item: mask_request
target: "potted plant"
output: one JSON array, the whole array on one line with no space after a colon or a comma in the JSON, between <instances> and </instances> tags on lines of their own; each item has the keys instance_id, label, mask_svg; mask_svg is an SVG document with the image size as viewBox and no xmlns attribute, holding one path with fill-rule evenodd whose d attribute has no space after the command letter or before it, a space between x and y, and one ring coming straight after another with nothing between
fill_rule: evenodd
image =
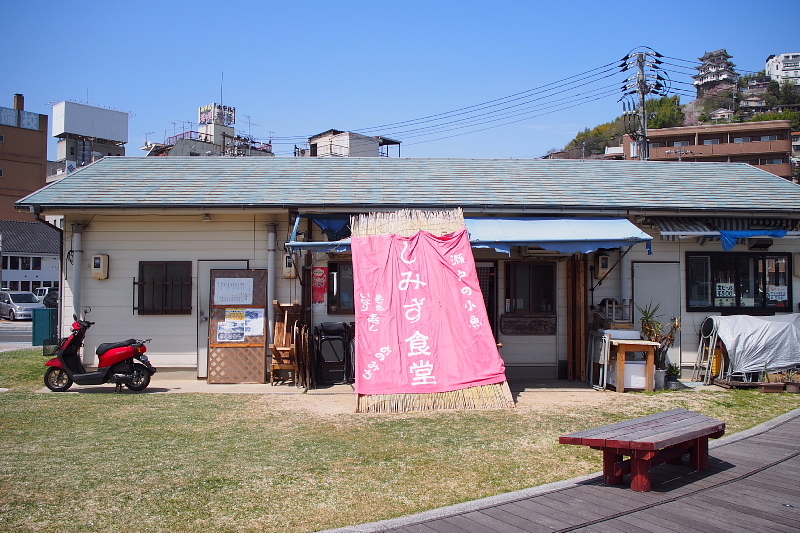
<instances>
[{"instance_id":1,"label":"potted plant","mask_svg":"<svg viewBox=\"0 0 800 533\"><path fill-rule=\"evenodd\" d=\"M797 370L792 369L785 372L785 391L792 393L800 393L800 384L797 380L800 376Z\"/></svg>"},{"instance_id":2,"label":"potted plant","mask_svg":"<svg viewBox=\"0 0 800 533\"><path fill-rule=\"evenodd\" d=\"M669 363L666 370L666 377L667 381L678 381L681 374L681 368L678 364Z\"/></svg>"},{"instance_id":3,"label":"potted plant","mask_svg":"<svg viewBox=\"0 0 800 533\"><path fill-rule=\"evenodd\" d=\"M772 382L771 383L766 363L764 369L761 374L761 378L758 384L758 388L759 392L768 393L776 393L783 392L784 388L784 382Z\"/></svg>"},{"instance_id":4,"label":"potted plant","mask_svg":"<svg viewBox=\"0 0 800 533\"><path fill-rule=\"evenodd\" d=\"M653 305L651 301L644 309L636 304L637 310L641 313L640 324L640 330L643 338L649 341L657 342L661 345L655 349L655 373L656 389L664 388L663 381L668 380L669 374L668 369L670 365L667 357L667 353L669 349L675 341L676 333L680 328L680 317L672 318L669 324L665 324L658 319L662 315L657 314L660 304ZM680 367L676 365L678 369L678 376L680 373ZM673 381L677 380L676 376Z\"/></svg>"}]
</instances>

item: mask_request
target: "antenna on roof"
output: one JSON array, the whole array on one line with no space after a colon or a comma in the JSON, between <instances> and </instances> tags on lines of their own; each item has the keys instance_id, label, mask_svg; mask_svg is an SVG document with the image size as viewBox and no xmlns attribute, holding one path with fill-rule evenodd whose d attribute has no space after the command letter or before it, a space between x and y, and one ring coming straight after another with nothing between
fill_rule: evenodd
<instances>
[{"instance_id":1,"label":"antenna on roof","mask_svg":"<svg viewBox=\"0 0 800 533\"><path fill-rule=\"evenodd\" d=\"M223 95L224 75L224 71L222 71L221 74L220 96L220 106L224 105L223 104Z\"/></svg>"}]
</instances>

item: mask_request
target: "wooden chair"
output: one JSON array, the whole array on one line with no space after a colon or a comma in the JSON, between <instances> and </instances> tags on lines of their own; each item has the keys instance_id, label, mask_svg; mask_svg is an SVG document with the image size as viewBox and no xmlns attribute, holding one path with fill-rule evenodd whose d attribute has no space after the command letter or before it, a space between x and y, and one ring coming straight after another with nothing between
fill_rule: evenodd
<instances>
[{"instance_id":1,"label":"wooden chair","mask_svg":"<svg viewBox=\"0 0 800 533\"><path fill-rule=\"evenodd\" d=\"M284 381L290 379L297 384L298 376L297 348L295 344L296 333L299 328L300 307L299 303L283 304L274 299L273 304L275 308L275 326L273 342L269 345L271 357L270 370L270 384L274 385L276 380ZM289 375L285 377L276 375L278 371L285 372Z\"/></svg>"}]
</instances>

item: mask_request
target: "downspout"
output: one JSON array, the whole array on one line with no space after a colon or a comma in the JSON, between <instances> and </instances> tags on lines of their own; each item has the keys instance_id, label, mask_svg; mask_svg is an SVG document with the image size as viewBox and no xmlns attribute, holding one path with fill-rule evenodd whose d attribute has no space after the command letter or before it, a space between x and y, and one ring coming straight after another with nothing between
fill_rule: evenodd
<instances>
[{"instance_id":1,"label":"downspout","mask_svg":"<svg viewBox=\"0 0 800 533\"><path fill-rule=\"evenodd\" d=\"M622 255L620 259L621 276L620 291L620 300L623 311L627 308L624 306L629 305L628 310L629 316L628 316L626 320L633 321L634 310L632 298L632 279L631 260L627 257L627 253L632 247L628 247L626 251ZM626 319L623 315L623 320Z\"/></svg>"},{"instance_id":2,"label":"downspout","mask_svg":"<svg viewBox=\"0 0 800 533\"><path fill-rule=\"evenodd\" d=\"M267 281L267 292L268 302L267 306L268 328L268 344L274 343L275 315L275 309L271 302L277 299L275 294L276 286L276 272L281 266L277 264L276 259L277 225L273 223L268 225L268 255L267 262L268 266Z\"/></svg>"},{"instance_id":3,"label":"downspout","mask_svg":"<svg viewBox=\"0 0 800 533\"><path fill-rule=\"evenodd\" d=\"M81 298L82 266L82 233L85 226L81 224L72 224L73 233L72 242L73 266L73 279L72 288L73 306L74 314L80 319L82 316Z\"/></svg>"}]
</instances>

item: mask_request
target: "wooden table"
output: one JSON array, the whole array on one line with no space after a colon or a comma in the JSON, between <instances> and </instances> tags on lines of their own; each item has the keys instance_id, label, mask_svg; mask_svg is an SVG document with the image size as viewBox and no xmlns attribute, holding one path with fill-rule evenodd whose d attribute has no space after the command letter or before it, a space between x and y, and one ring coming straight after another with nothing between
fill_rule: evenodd
<instances>
[{"instance_id":1,"label":"wooden table","mask_svg":"<svg viewBox=\"0 0 800 533\"><path fill-rule=\"evenodd\" d=\"M725 422L685 409L675 409L655 414L559 437L560 444L584 445L603 451L603 480L605 484L620 485L623 481L623 475L630 473L632 491L646 492L651 490L651 467L661 463L680 464L684 454L690 454L690 466L696 470L708 470L708 438L720 438L725 432ZM623 460L623 456L629 456L629 460Z\"/></svg>"},{"instance_id":2,"label":"wooden table","mask_svg":"<svg viewBox=\"0 0 800 533\"><path fill-rule=\"evenodd\" d=\"M655 348L661 344L653 341L616 339L611 338L610 341L610 359L616 358L617 365L616 374L616 392L624 392L625 376L625 366L626 354L630 352L645 352L646 356L645 375L645 391L654 391L655 365Z\"/></svg>"}]
</instances>

